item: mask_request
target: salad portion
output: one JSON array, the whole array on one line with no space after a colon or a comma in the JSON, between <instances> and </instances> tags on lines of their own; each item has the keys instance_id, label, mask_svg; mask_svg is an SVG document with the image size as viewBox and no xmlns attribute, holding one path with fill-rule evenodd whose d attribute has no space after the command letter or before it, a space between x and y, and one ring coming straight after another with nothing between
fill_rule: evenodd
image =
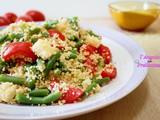
<instances>
[{"instance_id":1,"label":"salad portion","mask_svg":"<svg viewBox=\"0 0 160 120\"><path fill-rule=\"evenodd\" d=\"M108 47L101 44L101 37L93 32L92 30L86 30L79 26L77 16L72 18L61 18L57 20L50 20L46 21L43 25L33 22L28 22L20 21L16 23L11 24L0 32L0 99L0 103L17 104L42 105L62 105L68 103L72 103L79 102L83 100L87 97L101 91L101 87L108 84L111 80L115 78L117 73L116 67L111 63L112 59L111 51Z\"/></svg>"}]
</instances>

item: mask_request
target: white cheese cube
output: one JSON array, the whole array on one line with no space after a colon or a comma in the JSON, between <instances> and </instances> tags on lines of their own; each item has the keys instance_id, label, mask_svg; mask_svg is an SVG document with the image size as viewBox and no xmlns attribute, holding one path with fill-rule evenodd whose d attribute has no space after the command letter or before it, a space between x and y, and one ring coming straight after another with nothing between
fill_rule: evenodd
<instances>
[{"instance_id":1,"label":"white cheese cube","mask_svg":"<svg viewBox=\"0 0 160 120\"><path fill-rule=\"evenodd\" d=\"M93 46L97 48L100 46L101 40L100 41L97 37L86 35L88 36L84 36L84 41L85 43Z\"/></svg>"},{"instance_id":2,"label":"white cheese cube","mask_svg":"<svg viewBox=\"0 0 160 120\"><path fill-rule=\"evenodd\" d=\"M45 60L49 59L52 55L56 54L56 53L58 49L56 47L52 47L51 44L51 42L44 40L40 39L31 47L33 48L31 48L34 53L38 56L40 57L44 60Z\"/></svg>"}]
</instances>

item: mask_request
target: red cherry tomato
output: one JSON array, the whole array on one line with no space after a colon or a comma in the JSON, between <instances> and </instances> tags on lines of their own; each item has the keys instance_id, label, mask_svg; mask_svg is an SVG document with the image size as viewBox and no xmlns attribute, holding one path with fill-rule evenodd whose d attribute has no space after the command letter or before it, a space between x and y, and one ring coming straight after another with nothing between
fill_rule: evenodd
<instances>
[{"instance_id":1,"label":"red cherry tomato","mask_svg":"<svg viewBox=\"0 0 160 120\"><path fill-rule=\"evenodd\" d=\"M24 61L33 62L35 62L37 58L37 57L31 49L32 45L32 43L28 42L15 42L8 44L7 48L5 50L2 54L2 58L6 61L10 61L12 59L16 61L16 59L22 59L22 57Z\"/></svg>"},{"instance_id":2,"label":"red cherry tomato","mask_svg":"<svg viewBox=\"0 0 160 120\"><path fill-rule=\"evenodd\" d=\"M59 31L54 29L52 29L48 30L48 31L50 35L51 38L52 36L53 38L54 34L58 34L60 39L63 41L65 40L65 36Z\"/></svg>"},{"instance_id":3,"label":"red cherry tomato","mask_svg":"<svg viewBox=\"0 0 160 120\"><path fill-rule=\"evenodd\" d=\"M109 77L111 79L115 78L117 74L117 70L115 66L111 65L107 65L106 67L101 73L102 78Z\"/></svg>"},{"instance_id":4,"label":"red cherry tomato","mask_svg":"<svg viewBox=\"0 0 160 120\"><path fill-rule=\"evenodd\" d=\"M73 103L73 102L78 100L78 98L80 98L83 94L85 92L80 89L70 88L68 88L70 89L66 92L62 94L62 101L63 99L66 100L66 103Z\"/></svg>"},{"instance_id":5,"label":"red cherry tomato","mask_svg":"<svg viewBox=\"0 0 160 120\"><path fill-rule=\"evenodd\" d=\"M32 17L34 21L44 21L45 19L45 18L44 14L39 11L35 10L31 10L29 11L25 14Z\"/></svg>"},{"instance_id":6,"label":"red cherry tomato","mask_svg":"<svg viewBox=\"0 0 160 120\"><path fill-rule=\"evenodd\" d=\"M82 62L87 64L91 67L89 67L91 70L93 75L95 73L97 65L98 64L94 63L93 58L92 60L89 56L85 58Z\"/></svg>"},{"instance_id":7,"label":"red cherry tomato","mask_svg":"<svg viewBox=\"0 0 160 120\"><path fill-rule=\"evenodd\" d=\"M82 49L83 52L88 52L89 54L90 55L97 52L97 48L93 47L95 46L89 45L83 45L79 48Z\"/></svg>"},{"instance_id":8,"label":"red cherry tomato","mask_svg":"<svg viewBox=\"0 0 160 120\"><path fill-rule=\"evenodd\" d=\"M10 22L10 23L14 23L17 18L17 15L11 12L9 12L5 14L4 17L8 19Z\"/></svg>"},{"instance_id":9,"label":"red cherry tomato","mask_svg":"<svg viewBox=\"0 0 160 120\"><path fill-rule=\"evenodd\" d=\"M21 20L26 22L30 22L33 21L32 17L31 17L27 15L23 16L21 16L16 19L16 23L17 22Z\"/></svg>"},{"instance_id":10,"label":"red cherry tomato","mask_svg":"<svg viewBox=\"0 0 160 120\"><path fill-rule=\"evenodd\" d=\"M10 23L10 21L4 17L1 17L0 15L0 26L3 26L11 24Z\"/></svg>"},{"instance_id":11,"label":"red cherry tomato","mask_svg":"<svg viewBox=\"0 0 160 120\"><path fill-rule=\"evenodd\" d=\"M98 49L98 53L103 57L106 64L109 64L111 61L111 53L108 47L105 46L101 44Z\"/></svg>"},{"instance_id":12,"label":"red cherry tomato","mask_svg":"<svg viewBox=\"0 0 160 120\"><path fill-rule=\"evenodd\" d=\"M54 78L50 81L50 85L52 89L54 88L55 84L55 83L59 83L59 80L55 78Z\"/></svg>"}]
</instances>

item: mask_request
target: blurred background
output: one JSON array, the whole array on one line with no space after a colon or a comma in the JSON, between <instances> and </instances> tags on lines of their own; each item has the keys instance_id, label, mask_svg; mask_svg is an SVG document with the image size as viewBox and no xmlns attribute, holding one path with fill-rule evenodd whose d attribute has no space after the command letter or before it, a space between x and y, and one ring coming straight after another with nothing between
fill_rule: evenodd
<instances>
[{"instance_id":1,"label":"blurred background","mask_svg":"<svg viewBox=\"0 0 160 120\"><path fill-rule=\"evenodd\" d=\"M77 16L81 18L92 17L109 17L110 15L108 9L108 4L112 3L110 2L114 2L123 1L121 0L1 0L0 3L0 15L4 15L4 13L9 12L13 12L17 14L18 15L24 15L27 10L34 9L42 11L45 14L46 18L51 18L68 17ZM136 0L139 1L146 1L155 2L160 4L160 0ZM128 1L134 1L132 0L125 0Z\"/></svg>"}]
</instances>

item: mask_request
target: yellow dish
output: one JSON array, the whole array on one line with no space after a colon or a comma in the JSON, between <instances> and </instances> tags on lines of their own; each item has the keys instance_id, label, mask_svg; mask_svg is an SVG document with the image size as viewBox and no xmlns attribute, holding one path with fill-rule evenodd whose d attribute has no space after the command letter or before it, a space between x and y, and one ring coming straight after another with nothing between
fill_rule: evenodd
<instances>
[{"instance_id":1,"label":"yellow dish","mask_svg":"<svg viewBox=\"0 0 160 120\"><path fill-rule=\"evenodd\" d=\"M155 3L147 2L117 2L109 5L109 9L112 17L119 26L124 29L129 30L142 30L148 27L152 22L156 20L159 15L159 5Z\"/></svg>"}]
</instances>

